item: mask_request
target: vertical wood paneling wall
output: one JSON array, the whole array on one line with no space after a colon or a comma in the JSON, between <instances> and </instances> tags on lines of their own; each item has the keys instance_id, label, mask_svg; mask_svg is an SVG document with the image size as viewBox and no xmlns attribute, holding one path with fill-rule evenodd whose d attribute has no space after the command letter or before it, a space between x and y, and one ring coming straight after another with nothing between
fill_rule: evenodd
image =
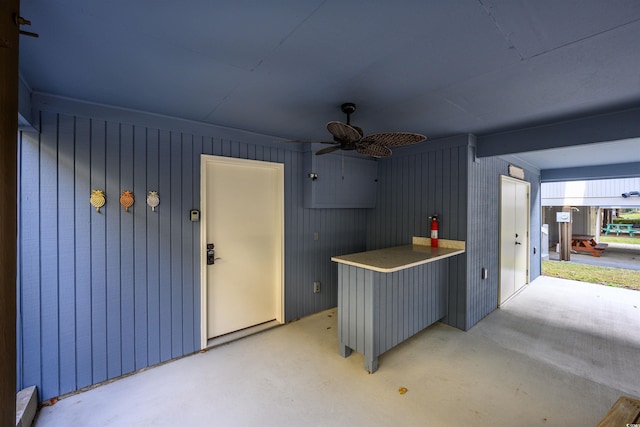
<instances>
[{"instance_id":1,"label":"vertical wood paneling wall","mask_svg":"<svg viewBox=\"0 0 640 427\"><path fill-rule=\"evenodd\" d=\"M415 146L396 150L394 156L380 161L378 172L379 189L376 209L369 212L367 249L372 249L409 244L414 236L430 236L430 216L436 213L440 216L439 238L455 240L467 240L467 169L469 137L464 135L447 139L419 144ZM448 324L465 330L466 307L466 260L471 253L467 250L466 254L454 257L449 260L449 278L448 313L444 320Z\"/></svg>"},{"instance_id":2,"label":"vertical wood paneling wall","mask_svg":"<svg viewBox=\"0 0 640 427\"><path fill-rule=\"evenodd\" d=\"M430 230L428 217L437 212L441 218L439 236L443 239L466 240L466 254L450 259L448 313L443 322L464 330L469 329L497 307L498 296L499 236L499 175L507 175L509 163L497 157L474 159L475 139L471 134L437 141L429 142L393 152L395 156L379 161L379 184L377 208L369 212L367 243L368 250L411 243L411 236L429 236ZM531 281L540 274L540 258L532 252L540 253L540 229L539 174L525 169L526 179L531 183L530 272ZM489 268L489 279L481 280L481 267Z\"/></svg>"},{"instance_id":3,"label":"vertical wood paneling wall","mask_svg":"<svg viewBox=\"0 0 640 427\"><path fill-rule=\"evenodd\" d=\"M463 329L469 329L487 315L497 308L499 287L499 243L500 217L499 213L500 201L500 175L508 176L509 163L497 157L472 159L473 142L470 147L469 180L467 255L467 314ZM529 230L530 248L530 280L535 279L540 273L541 209L539 199L540 184L537 172L525 169L525 180L530 183L530 226ZM488 278L483 280L481 274L482 267L488 268Z\"/></svg>"},{"instance_id":4,"label":"vertical wood paneling wall","mask_svg":"<svg viewBox=\"0 0 640 427\"><path fill-rule=\"evenodd\" d=\"M467 330L497 306L499 174L506 174L508 163L497 158L472 159L472 136L462 136L398 149L391 158L379 161L378 206L374 209L303 209L303 153L274 145L268 138L243 132L39 95L34 102L40 133L22 133L19 139L19 179L18 388L37 384L42 401L198 350L200 337L199 224L189 221L188 210L199 207L200 154L208 154L285 163L285 320L290 321L337 305L337 266L329 260L331 256L409 243L412 236L429 236L429 216L437 212L441 217L440 237L467 241L467 253L449 260L448 314L444 322ZM539 175L526 170L531 186L531 247L540 250ZM98 213L88 204L91 189L105 189L108 204ZM133 190L137 201L127 214L119 204L121 190ZM157 189L161 203L154 214L146 205L146 192ZM540 275L540 257L531 255L530 279ZM314 280L322 282L322 293L312 294ZM489 267L489 280L480 279L480 267Z\"/></svg>"},{"instance_id":5,"label":"vertical wood paneling wall","mask_svg":"<svg viewBox=\"0 0 640 427\"><path fill-rule=\"evenodd\" d=\"M19 261L18 388L37 384L42 401L198 350L200 341L199 224L189 221L189 210L200 206L200 154L209 154L285 163L285 319L289 321L337 305L337 266L329 260L331 256L366 250L366 209L303 209L303 153L282 148L270 143L243 142L257 138L238 131L237 138L227 136L234 131L165 118L78 103L47 97L39 102L39 133L20 134ZM104 189L108 201L98 214L88 201L92 189ZM133 190L136 202L127 214L118 202L122 190ZM159 191L160 204L153 213L145 203L148 190ZM313 281L322 282L322 293L313 294Z\"/></svg>"}]
</instances>

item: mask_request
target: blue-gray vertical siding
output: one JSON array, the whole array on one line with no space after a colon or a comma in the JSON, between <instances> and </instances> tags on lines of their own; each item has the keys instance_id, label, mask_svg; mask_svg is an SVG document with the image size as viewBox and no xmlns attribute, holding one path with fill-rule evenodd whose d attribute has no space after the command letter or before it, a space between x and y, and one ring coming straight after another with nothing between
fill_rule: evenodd
<instances>
[{"instance_id":1,"label":"blue-gray vertical siding","mask_svg":"<svg viewBox=\"0 0 640 427\"><path fill-rule=\"evenodd\" d=\"M367 242L368 249L408 244L413 236L430 236L429 216L434 213L440 214L440 238L466 241L466 254L450 259L449 280L448 313L443 322L466 331L497 307L499 255L498 249L499 229L499 176L508 174L508 162L497 157L474 158L475 139L471 134L430 142L397 150L392 157L379 161L378 177L379 183L377 208L369 212ZM525 169L526 180L531 183L530 204L530 280L536 278L540 273L539 253L540 245L540 230L539 173ZM484 281L481 277L481 267L488 267L489 277Z\"/></svg>"},{"instance_id":2,"label":"blue-gray vertical siding","mask_svg":"<svg viewBox=\"0 0 640 427\"><path fill-rule=\"evenodd\" d=\"M337 305L337 268L330 256L366 250L366 209L303 209L303 153L269 143L249 142L257 138L237 131L237 139L228 137L233 131L170 119L45 97L45 102L36 102L39 133L22 132L19 139L20 161L19 309L18 354L18 388L37 384L42 401L66 393L198 350L200 341L199 224L189 221L189 210L200 206L200 154L210 154L285 163L285 320L290 321ZM108 201L98 214L89 203L91 189L104 189ZM136 202L127 214L118 202L122 190L133 190ZM145 203L148 190L159 191L160 204L153 213ZM313 281L322 281L322 293L313 294Z\"/></svg>"},{"instance_id":3,"label":"blue-gray vertical siding","mask_svg":"<svg viewBox=\"0 0 640 427\"><path fill-rule=\"evenodd\" d=\"M395 150L394 156L379 161L378 178L379 189L376 209L369 212L367 242L368 249L372 249L409 244L413 236L430 236L430 216L436 212L440 217L439 237L444 239L459 240L466 240L467 232L467 217L468 155L469 135L428 142L414 146ZM466 264L468 253L463 255L454 257L449 261L448 311L443 322L465 330L466 310Z\"/></svg>"},{"instance_id":4,"label":"blue-gray vertical siding","mask_svg":"<svg viewBox=\"0 0 640 427\"><path fill-rule=\"evenodd\" d=\"M500 175L508 176L508 162L497 157L490 157L473 159L474 142L472 137L470 149L468 200L468 232L466 241L467 259L466 285L467 291L466 314L463 329L469 329L487 315L497 308L499 288L499 239ZM530 227L529 231L530 247L530 281L540 276L540 259L539 255L541 228L540 224L541 210L539 198L539 173L525 169L525 180L530 183ZM482 279L482 268L488 268L488 279Z\"/></svg>"},{"instance_id":5,"label":"blue-gray vertical siding","mask_svg":"<svg viewBox=\"0 0 640 427\"><path fill-rule=\"evenodd\" d=\"M23 132L19 140L19 192L18 387L37 385L44 400L198 350L200 337L199 224L188 221L188 210L199 207L200 154L210 154L277 162L285 164L285 319L289 321L337 305L337 266L329 260L331 256L409 243L412 235L429 236L429 216L436 211L441 217L440 237L467 241L467 253L449 260L448 312L444 322L467 330L497 306L499 174L506 174L508 163L496 158L473 159L473 137L466 135L395 150L394 157L378 162L378 199L376 209L303 209L304 153L272 144L267 138L249 133L37 95L34 104L40 134ZM524 171L531 184L531 248L540 249L539 176L533 171ZM106 189L107 204L98 215L88 202L91 189ZM137 202L127 214L117 201L122 190L133 190ZM159 190L161 203L155 214L144 204L148 190ZM531 253L530 279L540 275L540 259ZM481 266L489 266L490 278L482 281L479 273ZM312 294L312 283L322 281L322 293Z\"/></svg>"}]
</instances>

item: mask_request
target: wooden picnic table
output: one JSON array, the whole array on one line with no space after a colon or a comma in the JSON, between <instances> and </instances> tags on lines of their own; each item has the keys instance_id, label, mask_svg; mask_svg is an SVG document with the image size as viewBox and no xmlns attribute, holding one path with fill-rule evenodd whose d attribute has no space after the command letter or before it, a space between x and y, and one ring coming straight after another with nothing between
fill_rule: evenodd
<instances>
[{"instance_id":1,"label":"wooden picnic table","mask_svg":"<svg viewBox=\"0 0 640 427\"><path fill-rule=\"evenodd\" d=\"M602 230L607 236L611 232L615 232L617 237L621 233L629 234L632 238L636 231L632 228L632 224L607 224Z\"/></svg>"},{"instance_id":2,"label":"wooden picnic table","mask_svg":"<svg viewBox=\"0 0 640 427\"><path fill-rule=\"evenodd\" d=\"M593 256L600 257L600 253L602 253L609 245L605 243L598 243L594 240L594 236L586 235L572 235L572 242L571 246L573 250L583 252L587 252Z\"/></svg>"}]
</instances>

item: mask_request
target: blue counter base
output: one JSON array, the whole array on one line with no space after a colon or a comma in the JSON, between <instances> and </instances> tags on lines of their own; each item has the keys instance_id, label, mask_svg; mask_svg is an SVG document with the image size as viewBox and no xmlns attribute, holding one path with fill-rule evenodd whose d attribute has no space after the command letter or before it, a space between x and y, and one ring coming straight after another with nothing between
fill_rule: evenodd
<instances>
[{"instance_id":1,"label":"blue counter base","mask_svg":"<svg viewBox=\"0 0 640 427\"><path fill-rule=\"evenodd\" d=\"M378 356L432 324L446 316L447 308L449 258L390 273L382 273L344 264L338 264L338 328L339 352L341 356L348 357L353 350L364 355L366 369L370 374L378 370Z\"/></svg>"}]
</instances>

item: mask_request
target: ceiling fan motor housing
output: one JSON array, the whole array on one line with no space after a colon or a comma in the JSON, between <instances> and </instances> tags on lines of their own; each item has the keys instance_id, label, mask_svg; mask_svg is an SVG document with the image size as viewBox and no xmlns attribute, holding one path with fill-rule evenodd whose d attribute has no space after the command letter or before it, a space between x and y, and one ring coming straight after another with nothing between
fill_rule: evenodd
<instances>
[{"instance_id":1,"label":"ceiling fan motor housing","mask_svg":"<svg viewBox=\"0 0 640 427\"><path fill-rule=\"evenodd\" d=\"M341 106L341 108L342 112L348 115L352 114L356 109L356 105L353 103L343 103Z\"/></svg>"}]
</instances>

